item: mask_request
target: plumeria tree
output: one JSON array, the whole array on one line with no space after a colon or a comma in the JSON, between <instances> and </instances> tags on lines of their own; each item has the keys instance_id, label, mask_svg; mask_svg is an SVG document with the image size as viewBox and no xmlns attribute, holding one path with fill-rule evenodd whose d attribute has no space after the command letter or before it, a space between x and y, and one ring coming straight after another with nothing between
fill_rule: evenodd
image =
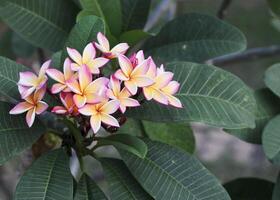
<instances>
[{"instance_id":1,"label":"plumeria tree","mask_svg":"<svg viewBox=\"0 0 280 200\"><path fill-rule=\"evenodd\" d=\"M260 109L258 96L235 75L209 64L209 59L244 50L246 46L246 40L243 34L235 27L213 16L191 13L176 17L162 26L158 31L147 30L146 26L151 0L47 0L0 0L0 17L12 30L38 49L41 65L40 70L34 70L6 57L0 57L0 165L27 149L41 137L46 135L56 142L51 149L36 159L19 181L14 194L14 199L55 200L123 199L230 200L230 186L226 186L227 190L218 181L200 162L194 155L195 143L190 123L197 122L222 128L234 135L241 137L241 132L245 132L247 136L252 129L259 126L257 113ZM100 187L100 183L93 178L88 168L97 171L101 169L107 185ZM80 174L70 170L74 161L78 165ZM113 152L108 156L108 149ZM91 165L90 159L96 165Z\"/></svg>"}]
</instances>

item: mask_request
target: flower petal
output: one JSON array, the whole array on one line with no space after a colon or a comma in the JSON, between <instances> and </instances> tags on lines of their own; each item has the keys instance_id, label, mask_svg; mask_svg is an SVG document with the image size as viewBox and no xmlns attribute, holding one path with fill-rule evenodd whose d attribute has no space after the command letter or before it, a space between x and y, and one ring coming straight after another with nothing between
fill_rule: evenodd
<instances>
[{"instance_id":1,"label":"flower petal","mask_svg":"<svg viewBox=\"0 0 280 200\"><path fill-rule=\"evenodd\" d=\"M130 98L125 98L121 99L121 104L126 106L127 107L135 107L140 106L140 104L137 100Z\"/></svg>"},{"instance_id":2,"label":"flower petal","mask_svg":"<svg viewBox=\"0 0 280 200\"><path fill-rule=\"evenodd\" d=\"M115 95L118 95L120 92L120 87L121 89L120 82L116 77L112 76L110 78L109 86L112 90Z\"/></svg>"},{"instance_id":3,"label":"flower petal","mask_svg":"<svg viewBox=\"0 0 280 200\"><path fill-rule=\"evenodd\" d=\"M86 65L82 65L81 69L79 71L79 82L81 90L82 91L84 91L87 87L92 81L92 75L89 70L87 66Z\"/></svg>"},{"instance_id":4,"label":"flower petal","mask_svg":"<svg viewBox=\"0 0 280 200\"><path fill-rule=\"evenodd\" d=\"M36 108L36 114L38 115L42 113L47 110L48 106L48 104L42 101L41 101L37 103Z\"/></svg>"},{"instance_id":5,"label":"flower petal","mask_svg":"<svg viewBox=\"0 0 280 200\"><path fill-rule=\"evenodd\" d=\"M64 107L60 106L57 106L53 107L53 108L51 112L58 114L66 114L67 112L67 111Z\"/></svg>"},{"instance_id":6,"label":"flower petal","mask_svg":"<svg viewBox=\"0 0 280 200\"><path fill-rule=\"evenodd\" d=\"M68 48L67 49L68 54L72 60L78 64L78 65L82 65L82 58L81 54L75 49L66 47Z\"/></svg>"},{"instance_id":7,"label":"flower petal","mask_svg":"<svg viewBox=\"0 0 280 200\"><path fill-rule=\"evenodd\" d=\"M86 105L81 108L79 108L79 112L83 115L87 116L91 116L96 113L95 106L93 105L88 104Z\"/></svg>"},{"instance_id":8,"label":"flower petal","mask_svg":"<svg viewBox=\"0 0 280 200\"><path fill-rule=\"evenodd\" d=\"M70 90L71 88L71 91L77 94L82 94L80 87L80 86L77 80L73 78L72 78L68 80L67 79L66 84L69 88Z\"/></svg>"},{"instance_id":9,"label":"flower petal","mask_svg":"<svg viewBox=\"0 0 280 200\"><path fill-rule=\"evenodd\" d=\"M154 89L147 87L146 89L144 86L143 91L143 93L147 101L148 100L149 101L150 100L154 97L153 96Z\"/></svg>"},{"instance_id":10,"label":"flower petal","mask_svg":"<svg viewBox=\"0 0 280 200\"><path fill-rule=\"evenodd\" d=\"M72 78L73 74L74 74L71 68L71 64L72 64L71 60L68 58L66 58L64 62L63 70L64 74L64 80L68 80L68 79Z\"/></svg>"},{"instance_id":11,"label":"flower petal","mask_svg":"<svg viewBox=\"0 0 280 200\"><path fill-rule=\"evenodd\" d=\"M154 90L153 95L153 99L158 102L165 105L168 105L168 99L166 95L165 95L161 92L157 90Z\"/></svg>"},{"instance_id":12,"label":"flower petal","mask_svg":"<svg viewBox=\"0 0 280 200\"><path fill-rule=\"evenodd\" d=\"M154 82L152 79L147 77L147 76L142 75L140 76L132 77L134 78L130 81L133 81L135 85L137 85L139 87L144 87L152 85Z\"/></svg>"},{"instance_id":13,"label":"flower petal","mask_svg":"<svg viewBox=\"0 0 280 200\"><path fill-rule=\"evenodd\" d=\"M97 79L92 82L86 87L85 92L88 93L94 93L98 94L100 90L101 91L102 90L101 94L102 93L106 91L103 91L107 86L109 82L109 79L104 77L101 77Z\"/></svg>"},{"instance_id":14,"label":"flower petal","mask_svg":"<svg viewBox=\"0 0 280 200\"><path fill-rule=\"evenodd\" d=\"M119 54L125 54L129 47L127 43L121 43L117 45L111 49L111 52L117 56Z\"/></svg>"},{"instance_id":15,"label":"flower petal","mask_svg":"<svg viewBox=\"0 0 280 200\"><path fill-rule=\"evenodd\" d=\"M129 78L125 75L121 69L119 69L115 72L114 76L116 76L114 77L120 80L127 81L125 80L129 80Z\"/></svg>"},{"instance_id":16,"label":"flower petal","mask_svg":"<svg viewBox=\"0 0 280 200\"><path fill-rule=\"evenodd\" d=\"M90 123L94 133L97 133L101 126L101 118L99 114L97 115L95 115L91 116L90 121Z\"/></svg>"},{"instance_id":17,"label":"flower petal","mask_svg":"<svg viewBox=\"0 0 280 200\"><path fill-rule=\"evenodd\" d=\"M149 69L146 74L149 78L153 78L152 79L156 77L157 71L156 65L152 58L150 58Z\"/></svg>"},{"instance_id":18,"label":"flower petal","mask_svg":"<svg viewBox=\"0 0 280 200\"><path fill-rule=\"evenodd\" d=\"M56 94L64 90L67 86L65 84L57 83L53 85L51 89L51 93L53 94Z\"/></svg>"},{"instance_id":19,"label":"flower petal","mask_svg":"<svg viewBox=\"0 0 280 200\"><path fill-rule=\"evenodd\" d=\"M86 64L95 58L96 54L96 51L92 43L89 43L85 48L83 52L82 61L85 65Z\"/></svg>"},{"instance_id":20,"label":"flower petal","mask_svg":"<svg viewBox=\"0 0 280 200\"><path fill-rule=\"evenodd\" d=\"M166 96L168 97L168 100L169 104L177 108L182 108L183 106L180 100L177 98L171 95Z\"/></svg>"},{"instance_id":21,"label":"flower petal","mask_svg":"<svg viewBox=\"0 0 280 200\"><path fill-rule=\"evenodd\" d=\"M131 74L131 76L134 76L145 75L149 69L149 65L148 65L150 61L148 59L144 61L143 62L136 66Z\"/></svg>"},{"instance_id":22,"label":"flower petal","mask_svg":"<svg viewBox=\"0 0 280 200\"><path fill-rule=\"evenodd\" d=\"M38 77L32 72L20 72L19 74L20 78L18 84L22 85L23 86L36 86L38 81Z\"/></svg>"},{"instance_id":23,"label":"flower petal","mask_svg":"<svg viewBox=\"0 0 280 200\"><path fill-rule=\"evenodd\" d=\"M162 91L165 93L173 95L174 94L178 92L180 85L177 81L171 81L166 87L162 88Z\"/></svg>"},{"instance_id":24,"label":"flower petal","mask_svg":"<svg viewBox=\"0 0 280 200\"><path fill-rule=\"evenodd\" d=\"M101 57L99 58L94 59L87 63L87 65L90 70L92 74L98 74L100 73L99 68L100 68L107 64L109 60L109 59Z\"/></svg>"},{"instance_id":25,"label":"flower petal","mask_svg":"<svg viewBox=\"0 0 280 200\"><path fill-rule=\"evenodd\" d=\"M110 47L109 42L105 35L103 35L100 31L97 35L97 39L99 44L98 46L102 48L100 49L102 52L106 52L110 50Z\"/></svg>"},{"instance_id":26,"label":"flower petal","mask_svg":"<svg viewBox=\"0 0 280 200\"><path fill-rule=\"evenodd\" d=\"M41 101L43 98L46 92L46 87L47 86L43 87L40 89L35 91L33 98L33 99L35 103Z\"/></svg>"},{"instance_id":27,"label":"flower petal","mask_svg":"<svg viewBox=\"0 0 280 200\"><path fill-rule=\"evenodd\" d=\"M120 104L118 100L112 100L110 101L109 101L103 105L100 109L100 110L102 113L111 114L117 111L119 107Z\"/></svg>"},{"instance_id":28,"label":"flower petal","mask_svg":"<svg viewBox=\"0 0 280 200\"><path fill-rule=\"evenodd\" d=\"M47 60L49 61L44 62L41 68L40 67L39 75L39 79L41 79L45 76L46 72L49 67L51 63L51 60Z\"/></svg>"},{"instance_id":29,"label":"flower petal","mask_svg":"<svg viewBox=\"0 0 280 200\"><path fill-rule=\"evenodd\" d=\"M119 124L117 120L113 117L112 116L105 113L102 113L101 116L101 121L106 124L111 126L118 127L119 127Z\"/></svg>"},{"instance_id":30,"label":"flower petal","mask_svg":"<svg viewBox=\"0 0 280 200\"><path fill-rule=\"evenodd\" d=\"M75 63L71 63L71 70L75 71L79 71L81 67L81 65Z\"/></svg>"},{"instance_id":31,"label":"flower petal","mask_svg":"<svg viewBox=\"0 0 280 200\"><path fill-rule=\"evenodd\" d=\"M27 112L26 117L26 121L29 127L31 127L33 124L35 120L35 108L33 109L31 109Z\"/></svg>"},{"instance_id":32,"label":"flower petal","mask_svg":"<svg viewBox=\"0 0 280 200\"><path fill-rule=\"evenodd\" d=\"M138 63L142 63L145 59L143 50L141 50L137 52L136 57L138 61Z\"/></svg>"},{"instance_id":33,"label":"flower petal","mask_svg":"<svg viewBox=\"0 0 280 200\"><path fill-rule=\"evenodd\" d=\"M18 88L21 95L21 98L24 99L25 99L33 93L36 89L35 87L28 87L20 86L19 84Z\"/></svg>"},{"instance_id":34,"label":"flower petal","mask_svg":"<svg viewBox=\"0 0 280 200\"><path fill-rule=\"evenodd\" d=\"M79 108L83 107L86 103L86 97L85 96L81 96L81 95L76 94L73 96L73 100L76 106Z\"/></svg>"},{"instance_id":35,"label":"flower petal","mask_svg":"<svg viewBox=\"0 0 280 200\"><path fill-rule=\"evenodd\" d=\"M10 114L14 115L23 113L33 108L33 105L27 102L22 102L18 104L11 110L10 110L9 114Z\"/></svg>"},{"instance_id":36,"label":"flower petal","mask_svg":"<svg viewBox=\"0 0 280 200\"><path fill-rule=\"evenodd\" d=\"M162 88L168 85L172 79L174 74L170 72L164 72L160 74L153 80L155 80L155 84L154 87L157 88L161 89Z\"/></svg>"},{"instance_id":37,"label":"flower petal","mask_svg":"<svg viewBox=\"0 0 280 200\"><path fill-rule=\"evenodd\" d=\"M49 76L56 81L60 83L64 83L65 81L63 73L59 71L56 69L48 69L46 72L48 76Z\"/></svg>"},{"instance_id":38,"label":"flower petal","mask_svg":"<svg viewBox=\"0 0 280 200\"><path fill-rule=\"evenodd\" d=\"M138 88L136 84L132 81L125 81L124 84L125 86L132 95L135 95L137 92Z\"/></svg>"},{"instance_id":39,"label":"flower petal","mask_svg":"<svg viewBox=\"0 0 280 200\"><path fill-rule=\"evenodd\" d=\"M127 77L129 77L133 70L133 68L132 64L129 59L125 56L123 55L119 55L118 58L119 64L122 71L125 75Z\"/></svg>"}]
</instances>

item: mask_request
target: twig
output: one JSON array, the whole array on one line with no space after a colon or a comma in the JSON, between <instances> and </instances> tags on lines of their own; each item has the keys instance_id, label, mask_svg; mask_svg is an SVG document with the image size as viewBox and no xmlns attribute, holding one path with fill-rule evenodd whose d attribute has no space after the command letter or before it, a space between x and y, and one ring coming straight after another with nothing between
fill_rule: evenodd
<instances>
[{"instance_id":1,"label":"twig","mask_svg":"<svg viewBox=\"0 0 280 200\"><path fill-rule=\"evenodd\" d=\"M279 55L280 55L280 45L274 45L266 47L253 48L243 52L237 53L232 54L218 57L207 61L204 63L209 64L218 65L218 66L246 61L258 59L272 56Z\"/></svg>"},{"instance_id":2,"label":"twig","mask_svg":"<svg viewBox=\"0 0 280 200\"><path fill-rule=\"evenodd\" d=\"M217 17L221 19L225 19L224 18L227 12L227 10L229 7L232 1L233 0L223 0L223 1L217 13Z\"/></svg>"}]
</instances>

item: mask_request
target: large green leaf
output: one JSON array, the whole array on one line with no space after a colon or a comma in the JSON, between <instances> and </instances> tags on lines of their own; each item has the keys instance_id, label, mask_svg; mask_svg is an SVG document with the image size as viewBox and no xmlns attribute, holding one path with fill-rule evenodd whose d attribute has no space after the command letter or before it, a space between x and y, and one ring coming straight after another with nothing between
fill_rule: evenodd
<instances>
[{"instance_id":1,"label":"large green leaf","mask_svg":"<svg viewBox=\"0 0 280 200\"><path fill-rule=\"evenodd\" d=\"M138 43L139 42L151 36L152 35L142 30L132 30L130 31L125 32L120 36L119 40L122 42L125 42L129 44L132 47Z\"/></svg>"},{"instance_id":2,"label":"large green leaf","mask_svg":"<svg viewBox=\"0 0 280 200\"><path fill-rule=\"evenodd\" d=\"M244 128L246 129L226 129L225 131L247 142L257 144L261 144L262 142L262 133L264 128L268 121L280 112L280 99L275 95L267 89L262 89L255 91L254 95L257 103L257 111L255 115L256 121L256 128L254 129Z\"/></svg>"},{"instance_id":3,"label":"large green leaf","mask_svg":"<svg viewBox=\"0 0 280 200\"><path fill-rule=\"evenodd\" d=\"M80 180L77 186L76 192L74 198L74 200L105 200L107 199L105 195L102 191L96 184L93 180L89 179L91 178L86 175L83 175Z\"/></svg>"},{"instance_id":4,"label":"large green leaf","mask_svg":"<svg viewBox=\"0 0 280 200\"><path fill-rule=\"evenodd\" d=\"M34 163L21 178L17 186L15 194L15 200L69 200L73 199L73 179L70 171L69 164L69 160L68 156L64 153L62 149L58 149L51 152L41 157L36 161Z\"/></svg>"},{"instance_id":5,"label":"large green leaf","mask_svg":"<svg viewBox=\"0 0 280 200\"><path fill-rule=\"evenodd\" d=\"M269 122L265 127L263 132L262 139L263 148L266 155L272 162L276 164L280 164L280 115L279 115L270 120Z\"/></svg>"},{"instance_id":6,"label":"large green leaf","mask_svg":"<svg viewBox=\"0 0 280 200\"><path fill-rule=\"evenodd\" d=\"M36 49L36 48L20 36L17 33L13 32L12 43L12 48L17 57L22 57L26 58L30 57L35 53Z\"/></svg>"},{"instance_id":7,"label":"large green leaf","mask_svg":"<svg viewBox=\"0 0 280 200\"><path fill-rule=\"evenodd\" d=\"M86 16L80 19L73 28L70 33L66 43L65 47L70 47L76 49L81 53L82 53L87 44L91 42L96 41L97 33L99 32L103 32L104 34L105 29L104 24L101 18L91 15L90 16ZM63 63L65 58L67 57L67 53L66 48L64 48L61 58L61 63Z\"/></svg>"},{"instance_id":8,"label":"large green leaf","mask_svg":"<svg viewBox=\"0 0 280 200\"><path fill-rule=\"evenodd\" d=\"M184 61L201 62L211 58L235 52L243 50L246 48L246 40L243 34L236 28L229 24L214 17L200 14L187 14L174 19L169 22L163 27L158 35L147 40L144 46L144 49L156 59L161 62L166 62L182 60Z\"/></svg>"},{"instance_id":9,"label":"large green leaf","mask_svg":"<svg viewBox=\"0 0 280 200\"><path fill-rule=\"evenodd\" d=\"M105 171L105 176L108 183L109 181L109 188L111 200L151 200L153 199L141 186L134 178L129 171L125 165L121 160L113 159L106 159L104 158L100 160Z\"/></svg>"},{"instance_id":10,"label":"large green leaf","mask_svg":"<svg viewBox=\"0 0 280 200\"><path fill-rule=\"evenodd\" d=\"M267 87L271 90L277 95L280 97L280 64L275 64L269 68L265 73L265 75L264 80Z\"/></svg>"},{"instance_id":11,"label":"large green leaf","mask_svg":"<svg viewBox=\"0 0 280 200\"><path fill-rule=\"evenodd\" d=\"M280 176L279 174L273 190L272 200L279 200L280 198Z\"/></svg>"},{"instance_id":12,"label":"large green leaf","mask_svg":"<svg viewBox=\"0 0 280 200\"><path fill-rule=\"evenodd\" d=\"M245 128L254 128L254 115L252 114L256 109L255 99L251 90L237 77L228 72L213 66L184 62L175 62L167 64L167 70L174 72L174 80L177 80L181 85L179 92L176 96L180 99L183 105L183 109L177 109L170 106L164 106L151 101L147 101L140 106L142 107L130 109L127 113L129 117L145 120L163 122L202 122L210 125L232 129Z\"/></svg>"},{"instance_id":13,"label":"large green leaf","mask_svg":"<svg viewBox=\"0 0 280 200\"><path fill-rule=\"evenodd\" d=\"M108 26L108 27L113 35L118 36L121 32L122 23L121 6L120 0L81 0L82 8L83 6L83 10L82 12L87 15L89 14L98 16L102 18Z\"/></svg>"},{"instance_id":14,"label":"large green leaf","mask_svg":"<svg viewBox=\"0 0 280 200\"><path fill-rule=\"evenodd\" d=\"M142 29L145 25L148 17L151 1L152 0L121 0L122 6L122 13L123 27L122 25L123 31L126 31L136 29Z\"/></svg>"},{"instance_id":15,"label":"large green leaf","mask_svg":"<svg viewBox=\"0 0 280 200\"><path fill-rule=\"evenodd\" d=\"M150 139L157 141L163 142L186 151L186 152L193 153L195 149L195 138L193 134L192 130L190 126L185 124L171 123L158 123L146 121L142 121L145 129L146 134L148 135Z\"/></svg>"},{"instance_id":16,"label":"large green leaf","mask_svg":"<svg viewBox=\"0 0 280 200\"><path fill-rule=\"evenodd\" d=\"M18 155L31 146L46 130L46 129L37 119L34 125L30 128L27 126L24 115L10 115L9 112L13 106L10 104L4 102L0 102L0 165L4 164L8 160L14 156Z\"/></svg>"},{"instance_id":17,"label":"large green leaf","mask_svg":"<svg viewBox=\"0 0 280 200\"><path fill-rule=\"evenodd\" d=\"M13 30L19 34L25 39L34 45L43 48L49 49L54 51L62 48L70 30L73 25L75 21L75 17L77 13L77 9L75 4L68 0L4 0L0 0L0 16L4 22L8 24Z\"/></svg>"},{"instance_id":18,"label":"large green leaf","mask_svg":"<svg viewBox=\"0 0 280 200\"><path fill-rule=\"evenodd\" d=\"M14 99L19 99L20 97L18 90L17 83L19 79L19 72L29 70L26 67L11 60L3 57L0 57L0 95L6 98L7 99L16 100Z\"/></svg>"},{"instance_id":19,"label":"large green leaf","mask_svg":"<svg viewBox=\"0 0 280 200\"><path fill-rule=\"evenodd\" d=\"M0 43L0 55L6 57L10 58L11 59L15 59L16 57L16 56L12 48L12 44L13 32L11 30L7 30L7 31L1 34Z\"/></svg>"},{"instance_id":20,"label":"large green leaf","mask_svg":"<svg viewBox=\"0 0 280 200\"><path fill-rule=\"evenodd\" d=\"M278 16L280 16L280 1L278 0L267 0L268 3L272 11Z\"/></svg>"},{"instance_id":21,"label":"large green leaf","mask_svg":"<svg viewBox=\"0 0 280 200\"><path fill-rule=\"evenodd\" d=\"M225 188L229 194L232 200L270 200L272 196L273 184L274 183L265 180L254 178L242 178L229 182L224 185Z\"/></svg>"},{"instance_id":22,"label":"large green leaf","mask_svg":"<svg viewBox=\"0 0 280 200\"><path fill-rule=\"evenodd\" d=\"M148 147L148 153L146 157L142 159L128 152L121 151L121 155L125 163L135 177L142 186L153 198L161 200L169 200L173 199L180 200L189 200L193 199L200 200L229 200L230 198L218 181L196 158L178 149L162 143L145 140Z\"/></svg>"}]
</instances>

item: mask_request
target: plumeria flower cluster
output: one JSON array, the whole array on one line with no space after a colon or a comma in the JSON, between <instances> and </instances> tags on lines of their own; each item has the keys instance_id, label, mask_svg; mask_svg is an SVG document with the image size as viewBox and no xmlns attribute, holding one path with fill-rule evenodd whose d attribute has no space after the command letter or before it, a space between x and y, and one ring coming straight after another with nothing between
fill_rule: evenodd
<instances>
[{"instance_id":1,"label":"plumeria flower cluster","mask_svg":"<svg viewBox=\"0 0 280 200\"><path fill-rule=\"evenodd\" d=\"M51 60L43 64L38 74L31 72L21 72L18 87L19 92L23 101L17 104L10 112L10 114L19 114L27 112L26 117L26 122L30 128L34 122L36 115L40 115L49 108L47 104L42 100L47 91L53 95L58 95L62 105L56 105L48 110L58 115L62 115L75 118L80 116L88 120L94 134L103 126L119 127L120 126L118 117L122 116L126 112L127 108L140 106L141 93L143 93L144 100L154 100L162 104L180 108L182 107L180 100L174 96L179 89L180 84L173 80L173 73L164 70L164 66L157 67L155 63L151 57L145 59L143 51L139 51L133 54L129 57L125 55L130 47L125 43L120 43L111 49L108 40L102 33L98 33L96 42L89 43L85 48L81 54L75 49L71 48L67 48L69 57L64 60L63 72L50 67ZM102 74L102 67L111 66L118 62L119 68L113 73L106 77ZM48 78L54 79L55 83L48 90L47 85ZM116 60L112 62L109 61Z\"/></svg>"}]
</instances>

